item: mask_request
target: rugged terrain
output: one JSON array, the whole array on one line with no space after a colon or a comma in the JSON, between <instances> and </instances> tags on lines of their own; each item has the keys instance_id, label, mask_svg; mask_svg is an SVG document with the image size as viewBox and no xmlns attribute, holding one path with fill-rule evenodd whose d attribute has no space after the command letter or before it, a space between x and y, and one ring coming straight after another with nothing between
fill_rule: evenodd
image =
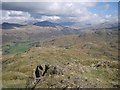
<instances>
[{"instance_id":1,"label":"rugged terrain","mask_svg":"<svg viewBox=\"0 0 120 90\"><path fill-rule=\"evenodd\" d=\"M118 49L119 51L118 42L119 44L118 37L118 33L117 29L113 30L104 30L106 29L98 30L86 30L74 29L66 27L59 26L55 27L51 27L31 26L23 26L23 27L15 29L8 30L4 30L3 33L3 56L2 65L3 71L2 75L3 81L3 87L8 88L12 87L14 88L19 87L19 88L23 87L24 88L28 86L33 88L34 84L29 83L31 82L35 82L35 80L34 71L37 65L42 65L44 68L44 65L48 65L51 67L50 68L43 78L41 75L41 80L36 84L35 88L56 88L54 87L63 88L67 88L71 87L73 88L77 87L84 88L108 88L117 87L119 86L118 81L119 77L118 70L119 70L118 63Z\"/></svg>"}]
</instances>

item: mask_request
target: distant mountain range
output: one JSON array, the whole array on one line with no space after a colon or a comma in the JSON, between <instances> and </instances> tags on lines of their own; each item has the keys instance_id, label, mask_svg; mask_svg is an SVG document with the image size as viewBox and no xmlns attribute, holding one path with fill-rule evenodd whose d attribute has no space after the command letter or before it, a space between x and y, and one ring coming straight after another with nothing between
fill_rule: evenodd
<instances>
[{"instance_id":1,"label":"distant mountain range","mask_svg":"<svg viewBox=\"0 0 120 90\"><path fill-rule=\"evenodd\" d=\"M43 21L41 22L37 22L32 25L38 26L47 27L51 27L62 26L56 23L54 23L47 21ZM26 26L26 25L17 24L13 23L5 23L7 22L3 23L0 25L1 28L2 26L2 29L13 29L17 27Z\"/></svg>"},{"instance_id":2,"label":"distant mountain range","mask_svg":"<svg viewBox=\"0 0 120 90\"><path fill-rule=\"evenodd\" d=\"M118 27L118 24L116 23L109 23L105 22L107 23L96 24L98 25L86 24L82 24L82 23L79 25L75 25L74 27L79 27L79 29L88 29L92 30L93 29L97 30L102 29L113 29ZM72 25L75 23L71 22L67 22L59 23L55 23L47 21L40 21L42 22L38 22L31 24L35 26L46 27L54 27L59 26L63 27L68 26L72 27ZM7 23L5 22L1 24L0 27L0 28L5 29L12 29L17 28L22 26L26 26L30 24L28 24L24 25L12 23Z\"/></svg>"},{"instance_id":3,"label":"distant mountain range","mask_svg":"<svg viewBox=\"0 0 120 90\"><path fill-rule=\"evenodd\" d=\"M113 30L118 28L119 27L118 23L116 23L104 22L106 23L102 23L94 25L89 26L89 29L94 30Z\"/></svg>"},{"instance_id":4,"label":"distant mountain range","mask_svg":"<svg viewBox=\"0 0 120 90\"><path fill-rule=\"evenodd\" d=\"M4 22L6 23L2 23L2 25L0 25L0 28L5 29L15 29L13 28L24 26L24 25L17 24L13 23L8 23Z\"/></svg>"},{"instance_id":5,"label":"distant mountain range","mask_svg":"<svg viewBox=\"0 0 120 90\"><path fill-rule=\"evenodd\" d=\"M46 27L48 26L51 27L61 26L59 24L50 22L48 21L41 21L43 22L38 22L33 24L33 25Z\"/></svg>"}]
</instances>

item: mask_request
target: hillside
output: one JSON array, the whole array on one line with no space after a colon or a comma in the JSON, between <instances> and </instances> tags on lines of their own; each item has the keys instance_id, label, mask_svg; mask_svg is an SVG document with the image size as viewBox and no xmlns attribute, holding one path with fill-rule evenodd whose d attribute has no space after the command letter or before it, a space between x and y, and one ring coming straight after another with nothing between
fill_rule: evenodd
<instances>
[{"instance_id":1,"label":"hillside","mask_svg":"<svg viewBox=\"0 0 120 90\"><path fill-rule=\"evenodd\" d=\"M71 87L73 88L77 87L84 88L96 88L94 87L101 88L108 88L117 87L119 86L118 81L119 77L118 70L119 70L118 63L118 49L119 51L118 42L118 32L116 31L94 31L88 32L82 32L79 34L72 34L59 36L55 36L51 38L36 43L32 43L33 45L27 50L25 52L10 54L3 55L3 63L2 61L3 69L3 87L21 87L19 88L28 86L33 88L34 84L29 83L33 81L34 81L34 71L37 65L42 65L44 68L44 65L49 65L50 68L46 74L41 79L36 85L35 88L67 88ZM10 49L13 50L15 49Z\"/></svg>"},{"instance_id":2,"label":"hillside","mask_svg":"<svg viewBox=\"0 0 120 90\"><path fill-rule=\"evenodd\" d=\"M6 30L2 30L2 42L3 54L9 54L13 53L24 52L33 46L37 43L42 42L46 40L49 40L51 38L60 36L65 35L79 34L81 31L78 29L79 30L75 29L71 29L73 28L59 26L53 27L48 27L36 26L32 25L30 26L24 26L20 28Z\"/></svg>"},{"instance_id":3,"label":"hillside","mask_svg":"<svg viewBox=\"0 0 120 90\"><path fill-rule=\"evenodd\" d=\"M120 48L119 46L120 42L119 37L120 32L119 14L118 16L119 11L118 9L120 4L115 0L117 2L112 2L109 0L100 0L102 1L95 0L95 2L91 0L82 0L82 2L77 1L73 2L56 0L44 2L40 2L37 0L34 2L29 2L28 0L25 2L20 2L6 2L2 1L0 4L3 8L1 10L2 14L0 26L0 31L1 37L0 44L0 48L1 56L0 54L1 64L2 64L0 69L2 73L1 72L0 78L2 75L2 82L2 86L0 85L2 89L11 89L11 90L15 89L20 90L24 89L26 90L47 89L54 90L52 89L59 90L57 89L66 90L73 89L77 90L86 89L120 89L120 68L119 64L120 62L119 58L120 58L119 52Z\"/></svg>"},{"instance_id":4,"label":"hillside","mask_svg":"<svg viewBox=\"0 0 120 90\"><path fill-rule=\"evenodd\" d=\"M30 25L32 26L27 25L29 26L24 26L20 28L5 30L2 31L3 43L7 43L12 42L10 43L15 42L26 41L30 40L28 41L40 41L44 39L49 38L53 36L64 35L78 33L80 33L80 30L78 29L74 29L67 27L58 26L54 27L49 27L51 26L47 27L40 26Z\"/></svg>"}]
</instances>

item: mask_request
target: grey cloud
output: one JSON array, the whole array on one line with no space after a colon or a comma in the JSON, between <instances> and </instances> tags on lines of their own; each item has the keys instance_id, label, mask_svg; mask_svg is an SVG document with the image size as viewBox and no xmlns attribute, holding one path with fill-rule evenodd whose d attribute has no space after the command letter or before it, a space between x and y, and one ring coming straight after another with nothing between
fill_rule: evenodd
<instances>
[{"instance_id":1,"label":"grey cloud","mask_svg":"<svg viewBox=\"0 0 120 90\"><path fill-rule=\"evenodd\" d=\"M2 9L5 10L10 10L23 11L30 11L35 12L39 10L37 9L41 10L39 9L44 9L44 7L45 7L47 3L43 3L43 2L40 3L36 2L38 3L34 2L3 2L2 5ZM41 8L38 8L39 7Z\"/></svg>"},{"instance_id":2,"label":"grey cloud","mask_svg":"<svg viewBox=\"0 0 120 90\"><path fill-rule=\"evenodd\" d=\"M51 19L56 20L62 22L68 21L69 22L91 22L91 21L96 23L97 22L103 19L102 18L100 15L95 16L93 12L92 14L88 9L88 8L93 7L97 4L92 2L83 3L85 2L80 3L76 2L78 3L72 2L58 2L60 3L56 2L18 2L20 3L16 2L3 2L2 5L2 9L5 11L21 11L25 13L29 13L27 15L31 14L30 15L30 16L28 20L31 18L33 18L30 20L53 20ZM15 17L21 17L21 15L17 14L18 15L12 14L11 14L8 16L12 19L11 20ZM6 12L2 13L5 14L2 16L6 16ZM24 16L24 17L28 18L25 16Z\"/></svg>"},{"instance_id":3,"label":"grey cloud","mask_svg":"<svg viewBox=\"0 0 120 90\"><path fill-rule=\"evenodd\" d=\"M70 15L72 16L77 15L75 11L78 9L82 11L84 8L93 6L95 3L86 3L88 4L84 3L69 3L71 2L67 3L63 2L59 2L59 5L58 3L46 2L39 2L41 3L37 2L18 2L20 3L16 2L3 2L2 5L2 9L5 10L13 10L20 11L31 12L43 14L52 15L63 15L63 16L65 15L70 16Z\"/></svg>"}]
</instances>

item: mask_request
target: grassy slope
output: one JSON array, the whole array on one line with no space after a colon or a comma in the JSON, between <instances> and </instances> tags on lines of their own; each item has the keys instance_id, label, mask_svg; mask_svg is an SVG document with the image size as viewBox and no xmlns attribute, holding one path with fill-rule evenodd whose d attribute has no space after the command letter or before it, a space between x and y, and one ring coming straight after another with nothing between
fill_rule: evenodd
<instances>
[{"instance_id":1,"label":"grassy slope","mask_svg":"<svg viewBox=\"0 0 120 90\"><path fill-rule=\"evenodd\" d=\"M113 87L114 84L117 84L118 80L117 72L118 72L117 50L118 49L117 44L117 34L109 34L105 32L93 33L89 32L89 33L82 34L78 36L79 35L71 35L59 37L43 43L40 43L41 47L34 47L32 48L28 51L24 53L13 55L4 55L3 58L3 86L6 87L25 87L26 85L26 81L27 77L32 76L33 71L36 67L36 65L41 64L46 64L55 65L62 69L64 72L63 76L60 75L52 77L47 77L36 87L52 87L50 86L59 87L65 87L67 86L72 87L76 87L78 86L86 88L87 87ZM99 64L102 66L98 67L95 66ZM64 80L64 83L61 83L61 80Z\"/></svg>"}]
</instances>

